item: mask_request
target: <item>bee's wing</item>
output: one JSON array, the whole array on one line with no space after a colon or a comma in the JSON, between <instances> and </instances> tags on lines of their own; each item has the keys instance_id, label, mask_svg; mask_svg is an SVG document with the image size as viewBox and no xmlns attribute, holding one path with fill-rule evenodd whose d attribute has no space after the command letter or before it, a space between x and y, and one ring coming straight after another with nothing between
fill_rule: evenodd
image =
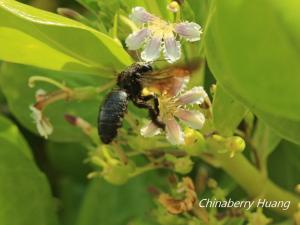
<instances>
[{"instance_id":1,"label":"bee's wing","mask_svg":"<svg viewBox=\"0 0 300 225\"><path fill-rule=\"evenodd\" d=\"M195 70L199 68L200 64L198 60L197 65L193 64L192 64L181 66L168 67L161 70L152 72L150 73L144 74L142 79L143 85L151 90L157 91L161 93L165 93L171 96L173 96L177 94L187 83L188 82L191 75Z\"/></svg>"}]
</instances>

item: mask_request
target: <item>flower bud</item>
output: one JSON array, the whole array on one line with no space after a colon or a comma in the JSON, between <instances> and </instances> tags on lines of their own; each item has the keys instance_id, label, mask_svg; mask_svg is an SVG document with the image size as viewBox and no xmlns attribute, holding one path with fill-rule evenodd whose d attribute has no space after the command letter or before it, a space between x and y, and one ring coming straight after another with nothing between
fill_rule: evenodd
<instances>
[{"instance_id":1,"label":"flower bud","mask_svg":"<svg viewBox=\"0 0 300 225\"><path fill-rule=\"evenodd\" d=\"M135 165L132 163L134 162L129 162L129 163L125 165L120 163L112 165L107 165L109 166L105 167L102 174L103 174L103 178L107 181L115 185L121 185L127 182L130 177L130 175L135 169Z\"/></svg>"},{"instance_id":2,"label":"flower bud","mask_svg":"<svg viewBox=\"0 0 300 225\"><path fill-rule=\"evenodd\" d=\"M172 155L168 154L167 156L166 154L166 160L167 160L173 163L175 172L182 174L186 174L190 172L193 168L193 163L190 157L182 157L178 158Z\"/></svg>"},{"instance_id":3,"label":"flower bud","mask_svg":"<svg viewBox=\"0 0 300 225\"><path fill-rule=\"evenodd\" d=\"M172 2L168 4L167 9L172 12L175 13L179 11L180 10L180 6L177 1L172 1Z\"/></svg>"},{"instance_id":4,"label":"flower bud","mask_svg":"<svg viewBox=\"0 0 300 225\"><path fill-rule=\"evenodd\" d=\"M258 208L256 212L250 213L249 212L246 214L246 218L247 217L249 222L248 225L266 225L271 224L272 220L265 216L263 213L261 208Z\"/></svg>"},{"instance_id":5,"label":"flower bud","mask_svg":"<svg viewBox=\"0 0 300 225\"><path fill-rule=\"evenodd\" d=\"M234 137L230 137L225 140L225 145L226 149L230 152L230 157L233 157L236 153L240 153L240 152L244 151L245 147L245 142L242 138L237 136L232 136Z\"/></svg>"},{"instance_id":6,"label":"flower bud","mask_svg":"<svg viewBox=\"0 0 300 225\"><path fill-rule=\"evenodd\" d=\"M211 178L208 180L208 184L207 182L208 187L214 189L218 187L218 184L216 180Z\"/></svg>"},{"instance_id":7,"label":"flower bud","mask_svg":"<svg viewBox=\"0 0 300 225\"><path fill-rule=\"evenodd\" d=\"M183 147L184 151L185 149L187 153L192 156L198 156L205 150L206 146L205 140L202 134L199 132L195 130L190 128L186 128L184 134L185 132L185 144Z\"/></svg>"},{"instance_id":8,"label":"flower bud","mask_svg":"<svg viewBox=\"0 0 300 225\"><path fill-rule=\"evenodd\" d=\"M296 193L299 194L300 194L300 184L297 184L295 188Z\"/></svg>"}]
</instances>

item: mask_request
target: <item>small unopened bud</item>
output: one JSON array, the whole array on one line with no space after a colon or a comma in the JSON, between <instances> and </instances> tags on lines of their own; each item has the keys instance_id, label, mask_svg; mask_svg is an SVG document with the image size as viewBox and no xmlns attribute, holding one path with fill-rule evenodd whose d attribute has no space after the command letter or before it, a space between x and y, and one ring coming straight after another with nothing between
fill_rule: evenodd
<instances>
[{"instance_id":1,"label":"small unopened bud","mask_svg":"<svg viewBox=\"0 0 300 225\"><path fill-rule=\"evenodd\" d=\"M300 225L300 211L299 211L295 213L293 217L294 221L294 224L296 225ZM300 207L299 208L300 210Z\"/></svg>"},{"instance_id":2,"label":"small unopened bud","mask_svg":"<svg viewBox=\"0 0 300 225\"><path fill-rule=\"evenodd\" d=\"M80 128L85 134L89 135L92 129L92 127L88 122L83 119L79 117L74 116L69 114L65 114L67 115L64 115L65 120L71 124Z\"/></svg>"},{"instance_id":3,"label":"small unopened bud","mask_svg":"<svg viewBox=\"0 0 300 225\"><path fill-rule=\"evenodd\" d=\"M178 159L176 163L175 164L175 171L181 174L187 174L191 172L193 168L193 164L192 160L188 157L185 157Z\"/></svg>"},{"instance_id":4,"label":"small unopened bud","mask_svg":"<svg viewBox=\"0 0 300 225\"><path fill-rule=\"evenodd\" d=\"M189 155L194 156L198 156L205 150L206 146L205 140L202 134L199 132L195 130L190 128L186 128L184 132L185 134L185 144L183 148Z\"/></svg>"},{"instance_id":5,"label":"small unopened bud","mask_svg":"<svg viewBox=\"0 0 300 225\"><path fill-rule=\"evenodd\" d=\"M173 163L175 172L182 174L186 174L190 172L193 168L193 163L190 157L182 157L178 158L172 155L168 154L167 156L166 154L166 159L171 162Z\"/></svg>"},{"instance_id":6,"label":"small unopened bud","mask_svg":"<svg viewBox=\"0 0 300 225\"><path fill-rule=\"evenodd\" d=\"M240 137L236 136L234 136L226 139L225 144L226 149L230 152L230 157L233 157L236 153L240 153L240 152L244 151L246 145L244 140Z\"/></svg>"},{"instance_id":7,"label":"small unopened bud","mask_svg":"<svg viewBox=\"0 0 300 225\"><path fill-rule=\"evenodd\" d=\"M219 135L215 134L213 136L212 134L212 139L217 142L221 142L225 141L225 138Z\"/></svg>"},{"instance_id":8,"label":"small unopened bud","mask_svg":"<svg viewBox=\"0 0 300 225\"><path fill-rule=\"evenodd\" d=\"M91 156L93 157L90 157L89 161L93 164L97 166L102 167L106 166L106 164L101 158L96 156Z\"/></svg>"},{"instance_id":9,"label":"small unopened bud","mask_svg":"<svg viewBox=\"0 0 300 225\"><path fill-rule=\"evenodd\" d=\"M299 195L300 193L300 184L297 184L295 188L295 190Z\"/></svg>"},{"instance_id":10,"label":"small unopened bud","mask_svg":"<svg viewBox=\"0 0 300 225\"><path fill-rule=\"evenodd\" d=\"M208 187L214 189L218 187L218 184L216 180L211 178L210 178L207 183Z\"/></svg>"},{"instance_id":11,"label":"small unopened bud","mask_svg":"<svg viewBox=\"0 0 300 225\"><path fill-rule=\"evenodd\" d=\"M272 219L269 218L264 215L262 211L262 208L258 208L256 212L251 213L247 212L246 215L247 218L248 216L249 225L266 225L271 224L272 220Z\"/></svg>"},{"instance_id":12,"label":"small unopened bud","mask_svg":"<svg viewBox=\"0 0 300 225\"><path fill-rule=\"evenodd\" d=\"M217 87L214 83L210 88L210 92L214 97L214 95L216 92Z\"/></svg>"},{"instance_id":13,"label":"small unopened bud","mask_svg":"<svg viewBox=\"0 0 300 225\"><path fill-rule=\"evenodd\" d=\"M179 11L180 10L180 6L177 1L172 1L172 2L168 4L167 9L172 12L175 13Z\"/></svg>"},{"instance_id":14,"label":"small unopened bud","mask_svg":"<svg viewBox=\"0 0 300 225\"><path fill-rule=\"evenodd\" d=\"M92 172L88 174L87 177L89 179L98 178L96 177L101 177L101 173L99 172Z\"/></svg>"},{"instance_id":15,"label":"small unopened bud","mask_svg":"<svg viewBox=\"0 0 300 225\"><path fill-rule=\"evenodd\" d=\"M131 162L129 163L125 165L125 164L109 165L105 168L104 169L102 175L103 173L103 178L109 182L116 185L121 185L127 182L130 177L130 175L135 169L135 165Z\"/></svg>"},{"instance_id":16,"label":"small unopened bud","mask_svg":"<svg viewBox=\"0 0 300 225\"><path fill-rule=\"evenodd\" d=\"M67 115L64 115L65 120L71 124L72 125L76 126L77 117L74 116L69 114L65 114Z\"/></svg>"}]
</instances>

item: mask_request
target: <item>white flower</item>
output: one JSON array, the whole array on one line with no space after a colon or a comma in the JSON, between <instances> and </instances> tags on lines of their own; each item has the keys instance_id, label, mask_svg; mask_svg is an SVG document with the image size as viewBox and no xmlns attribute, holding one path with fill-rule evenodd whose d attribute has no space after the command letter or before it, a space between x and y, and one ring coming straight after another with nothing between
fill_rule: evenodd
<instances>
[{"instance_id":1,"label":"white flower","mask_svg":"<svg viewBox=\"0 0 300 225\"><path fill-rule=\"evenodd\" d=\"M130 18L135 22L142 25L141 29L129 35L126 40L126 45L129 50L135 50L139 49L144 46L145 47L141 54L141 58L146 62L153 61L160 57L161 51L162 50L167 61L172 63L180 59L181 55L181 45L177 38L178 35L188 41L192 42L200 40L201 31L201 27L197 24L193 22L170 23L165 21L160 18L153 15L148 12L142 7L134 7L132 11Z\"/></svg>"},{"instance_id":2,"label":"white flower","mask_svg":"<svg viewBox=\"0 0 300 225\"><path fill-rule=\"evenodd\" d=\"M47 139L50 134L52 134L53 130L53 127L48 118L43 115L41 110L40 110L33 105L32 105L29 107L32 112L32 114L31 115L34 120L34 122L36 125L38 131L40 135Z\"/></svg>"},{"instance_id":3,"label":"white flower","mask_svg":"<svg viewBox=\"0 0 300 225\"><path fill-rule=\"evenodd\" d=\"M186 105L197 104L202 104L207 96L206 92L204 91L203 87L194 87L192 89L174 97L171 97L167 95L162 95L159 99L159 107L160 113L159 118L162 122L166 124L166 136L170 143L174 144L179 145L184 143L184 135L176 119L177 118L183 123L190 127L194 129L201 129L205 121L204 115L200 112L195 110L191 110L187 109ZM146 137L150 137L156 135L160 133L160 129L151 121L146 126L141 129L141 134Z\"/></svg>"}]
</instances>

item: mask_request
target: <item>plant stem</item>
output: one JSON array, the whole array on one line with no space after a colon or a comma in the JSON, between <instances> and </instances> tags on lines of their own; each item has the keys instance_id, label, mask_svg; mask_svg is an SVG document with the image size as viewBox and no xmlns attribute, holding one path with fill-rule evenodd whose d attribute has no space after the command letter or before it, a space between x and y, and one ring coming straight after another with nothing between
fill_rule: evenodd
<instances>
[{"instance_id":1,"label":"plant stem","mask_svg":"<svg viewBox=\"0 0 300 225\"><path fill-rule=\"evenodd\" d=\"M41 110L43 110L49 105L60 100L64 100L69 98L71 93L60 90L58 90L48 95L46 99L42 101L37 102L34 106L38 109Z\"/></svg>"},{"instance_id":2,"label":"plant stem","mask_svg":"<svg viewBox=\"0 0 300 225\"><path fill-rule=\"evenodd\" d=\"M296 212L298 208L297 206L300 201L300 198L284 190L275 184L267 177L261 173L241 154L237 154L234 158L229 158L228 155L216 154L217 159L219 160L221 168L223 168L252 198L260 198L265 199L268 201L292 201L288 210L283 210L280 208L271 208L279 213L287 216L291 216Z\"/></svg>"},{"instance_id":3,"label":"plant stem","mask_svg":"<svg viewBox=\"0 0 300 225\"><path fill-rule=\"evenodd\" d=\"M155 165L151 163L142 167L138 167L136 171L129 176L134 177L135 177L146 172L153 170L164 168L163 166Z\"/></svg>"},{"instance_id":4,"label":"plant stem","mask_svg":"<svg viewBox=\"0 0 300 225\"><path fill-rule=\"evenodd\" d=\"M63 84L55 80L48 77L40 76L31 76L28 81L29 88L30 87L34 87L36 81L37 82L42 82L49 83L57 87L62 90L66 91L66 92L71 90Z\"/></svg>"}]
</instances>

